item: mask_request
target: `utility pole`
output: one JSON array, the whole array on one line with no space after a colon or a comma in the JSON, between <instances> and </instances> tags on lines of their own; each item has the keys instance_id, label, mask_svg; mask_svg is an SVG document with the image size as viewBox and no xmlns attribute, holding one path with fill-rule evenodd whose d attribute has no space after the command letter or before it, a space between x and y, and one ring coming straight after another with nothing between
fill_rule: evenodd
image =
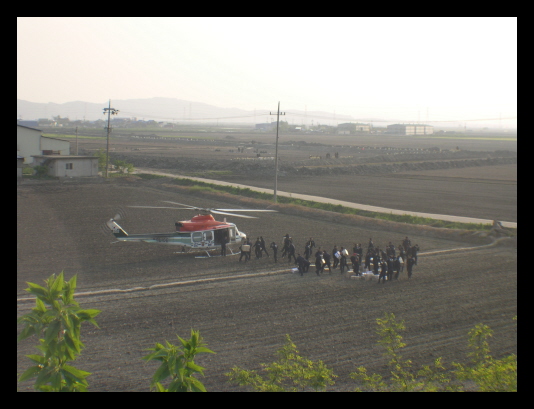
<instances>
[{"instance_id":1,"label":"utility pole","mask_svg":"<svg viewBox=\"0 0 534 409\"><path fill-rule=\"evenodd\" d=\"M275 154L275 173L274 194L274 203L277 203L277 186L278 166L278 149L279 127L279 116L281 115L285 115L285 111L284 113L280 113L280 102L278 102L277 119L276 141ZM275 115L272 113L270 113L270 115Z\"/></svg>"},{"instance_id":2,"label":"utility pole","mask_svg":"<svg viewBox=\"0 0 534 409\"><path fill-rule=\"evenodd\" d=\"M108 108L104 108L104 115L105 115L107 111L108 116L107 135L107 141L106 158L106 162L105 177L108 178L109 158L109 145L110 125L110 116L111 114L116 115L120 111L113 108L111 108L111 102L109 99L109 103Z\"/></svg>"},{"instance_id":3,"label":"utility pole","mask_svg":"<svg viewBox=\"0 0 534 409\"><path fill-rule=\"evenodd\" d=\"M78 155L78 127L76 127L76 155Z\"/></svg>"}]
</instances>

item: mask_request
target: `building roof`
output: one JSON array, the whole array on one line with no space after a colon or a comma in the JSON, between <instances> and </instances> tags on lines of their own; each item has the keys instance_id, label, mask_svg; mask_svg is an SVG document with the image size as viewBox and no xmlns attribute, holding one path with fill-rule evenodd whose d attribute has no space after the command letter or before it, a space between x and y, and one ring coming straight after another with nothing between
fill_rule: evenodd
<instances>
[{"instance_id":1,"label":"building roof","mask_svg":"<svg viewBox=\"0 0 534 409\"><path fill-rule=\"evenodd\" d=\"M90 159L94 160L94 159L98 160L99 158L96 156L85 156L65 155L30 155L33 157L38 158L59 159L70 159L68 160L75 159Z\"/></svg>"},{"instance_id":2,"label":"building roof","mask_svg":"<svg viewBox=\"0 0 534 409\"><path fill-rule=\"evenodd\" d=\"M71 142L69 140L65 140L57 138L45 136L41 136L42 138L56 140L67 142Z\"/></svg>"},{"instance_id":3,"label":"building roof","mask_svg":"<svg viewBox=\"0 0 534 409\"><path fill-rule=\"evenodd\" d=\"M423 124L411 124L407 123L409 124L397 124L387 125L390 126L431 126L433 125Z\"/></svg>"},{"instance_id":4,"label":"building roof","mask_svg":"<svg viewBox=\"0 0 534 409\"><path fill-rule=\"evenodd\" d=\"M17 126L18 126L28 129L41 132L43 131L35 128L33 128L17 124Z\"/></svg>"}]
</instances>

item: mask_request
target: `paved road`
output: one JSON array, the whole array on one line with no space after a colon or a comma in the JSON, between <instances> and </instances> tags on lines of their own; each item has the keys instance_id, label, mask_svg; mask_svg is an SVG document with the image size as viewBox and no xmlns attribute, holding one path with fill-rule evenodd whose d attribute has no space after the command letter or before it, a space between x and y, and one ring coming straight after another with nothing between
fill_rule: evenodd
<instances>
[{"instance_id":1,"label":"paved road","mask_svg":"<svg viewBox=\"0 0 534 409\"><path fill-rule=\"evenodd\" d=\"M433 214L385 208L349 202L316 196L295 193L291 193L278 190L276 195L323 203L328 203L363 210L382 213L387 213L401 215L409 215L447 221L465 223L470 223L493 224L493 220L464 217L460 216ZM245 188L265 193L273 194L273 189L268 189L221 181L194 177L184 176L156 171L148 169L137 168L135 173L145 173L178 178L181 177L202 182L234 187ZM517 222L500 221L503 227L512 228L517 228Z\"/></svg>"}]
</instances>

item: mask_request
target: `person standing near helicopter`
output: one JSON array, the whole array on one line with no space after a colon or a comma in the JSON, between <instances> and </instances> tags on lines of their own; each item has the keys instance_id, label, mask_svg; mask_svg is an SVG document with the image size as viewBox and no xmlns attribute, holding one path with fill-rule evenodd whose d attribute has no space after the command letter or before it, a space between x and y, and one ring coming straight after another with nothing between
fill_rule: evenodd
<instances>
[{"instance_id":1,"label":"person standing near helicopter","mask_svg":"<svg viewBox=\"0 0 534 409\"><path fill-rule=\"evenodd\" d=\"M296 262L295 250L296 250L294 245L292 241L290 240L288 245L288 249L287 251L289 263L291 263L291 258L293 257L295 264L297 261Z\"/></svg>"},{"instance_id":2,"label":"person standing near helicopter","mask_svg":"<svg viewBox=\"0 0 534 409\"><path fill-rule=\"evenodd\" d=\"M266 243L263 237L261 235L260 237L261 253L265 252L266 256L269 257L269 255L266 248Z\"/></svg>"},{"instance_id":3,"label":"person standing near helicopter","mask_svg":"<svg viewBox=\"0 0 534 409\"><path fill-rule=\"evenodd\" d=\"M288 233L283 237L283 245L281 257L285 257L288 252L289 248L289 244L292 242L291 238Z\"/></svg>"},{"instance_id":4,"label":"person standing near helicopter","mask_svg":"<svg viewBox=\"0 0 534 409\"><path fill-rule=\"evenodd\" d=\"M228 235L225 233L223 236L221 243L221 256L226 256L226 254L227 248L226 248L228 241Z\"/></svg>"},{"instance_id":5,"label":"person standing near helicopter","mask_svg":"<svg viewBox=\"0 0 534 409\"><path fill-rule=\"evenodd\" d=\"M245 238L244 238L240 247L239 247L241 252L240 255L239 262L241 262L244 257L245 261L246 263L248 258L247 256L248 248L247 250Z\"/></svg>"},{"instance_id":6,"label":"person standing near helicopter","mask_svg":"<svg viewBox=\"0 0 534 409\"><path fill-rule=\"evenodd\" d=\"M258 237L254 245L254 247L256 259L258 259L262 257L262 250L260 238Z\"/></svg>"},{"instance_id":7,"label":"person standing near helicopter","mask_svg":"<svg viewBox=\"0 0 534 409\"><path fill-rule=\"evenodd\" d=\"M277 257L278 245L273 241L270 245L271 250L272 248L273 254L274 262L277 262Z\"/></svg>"}]
</instances>

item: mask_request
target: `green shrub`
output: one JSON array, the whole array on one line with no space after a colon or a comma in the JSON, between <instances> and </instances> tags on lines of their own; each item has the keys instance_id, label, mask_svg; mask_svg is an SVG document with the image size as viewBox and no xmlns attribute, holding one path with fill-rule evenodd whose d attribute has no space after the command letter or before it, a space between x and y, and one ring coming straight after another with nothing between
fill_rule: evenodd
<instances>
[{"instance_id":1,"label":"green shrub","mask_svg":"<svg viewBox=\"0 0 534 409\"><path fill-rule=\"evenodd\" d=\"M269 364L261 364L265 373L264 378L255 371L251 371L235 367L230 372L226 374L230 382L236 383L242 386L250 386L254 391L269 392L290 392L304 391L309 388L315 391L326 391L327 386L335 384L333 379L337 376L321 361L315 362L300 356L295 344L291 340L289 335L286 335L286 343L277 353L279 360Z\"/></svg>"},{"instance_id":2,"label":"green shrub","mask_svg":"<svg viewBox=\"0 0 534 409\"><path fill-rule=\"evenodd\" d=\"M185 340L177 336L183 347L176 346L165 340L165 346L157 342L155 347L149 349L152 353L142 358L147 361L156 360L161 362L152 379L151 387L160 392L207 392L204 386L195 376L195 374L203 375L203 368L195 364L194 360L196 356L201 353L215 353L207 348L200 335L199 331L191 330L191 336L189 340ZM171 378L167 389L160 383L168 378Z\"/></svg>"},{"instance_id":3,"label":"green shrub","mask_svg":"<svg viewBox=\"0 0 534 409\"><path fill-rule=\"evenodd\" d=\"M83 322L87 321L98 327L94 319L101 311L93 309L82 309L74 299L74 293L76 286L76 275L66 282L62 271L57 277L53 275L48 278L44 287L33 283L28 283L27 291L36 297L36 305L31 312L17 319L17 323L25 326L17 338L17 342L33 335L37 336L40 344L36 347L41 354L27 355L34 365L28 368L19 378L19 382L36 377L34 388L40 391L87 391L88 384L86 379L91 373L77 369L67 363L76 359L85 345L81 341L81 326Z\"/></svg>"}]
</instances>

